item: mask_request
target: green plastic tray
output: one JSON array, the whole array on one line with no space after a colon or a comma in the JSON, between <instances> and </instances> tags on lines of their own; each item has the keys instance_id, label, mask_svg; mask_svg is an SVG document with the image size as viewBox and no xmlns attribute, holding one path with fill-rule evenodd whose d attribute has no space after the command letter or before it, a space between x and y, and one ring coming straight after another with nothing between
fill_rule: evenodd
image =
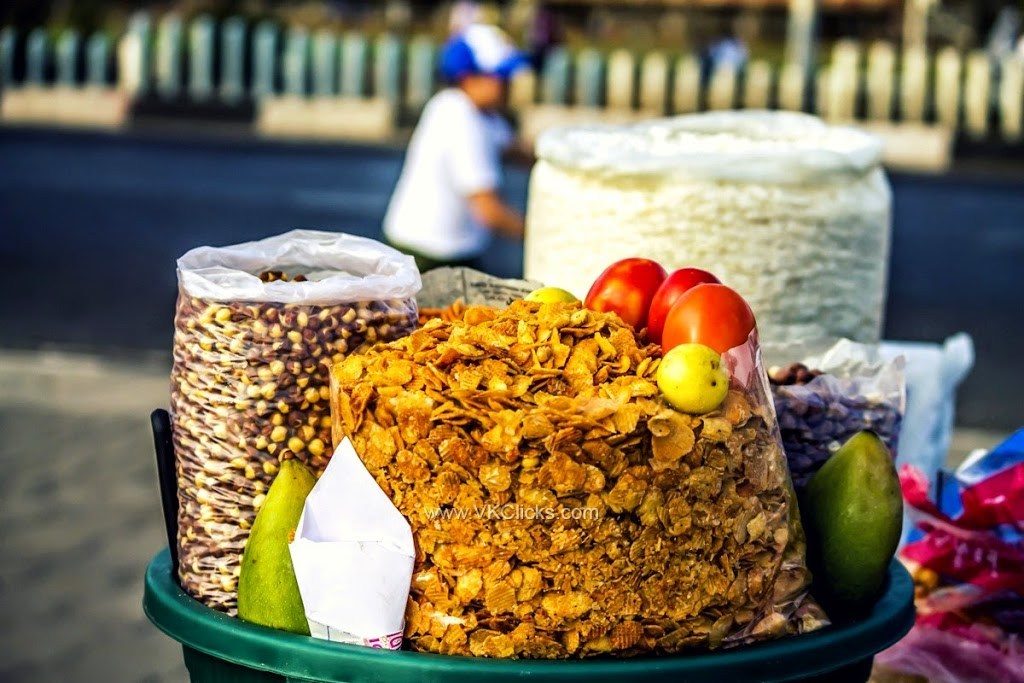
<instances>
[{"instance_id":1,"label":"green plastic tray","mask_svg":"<svg viewBox=\"0 0 1024 683\"><path fill-rule=\"evenodd\" d=\"M373 649L324 641L248 624L206 607L186 594L172 578L170 556L166 548L152 559L146 573L143 606L146 615L161 631L182 644L185 662L193 683L268 683L284 681L347 683L416 681L454 683L485 680L494 683L506 680L616 682L671 681L710 682L820 680L832 683L867 680L873 655L897 641L910 629L914 621L913 588L910 577L898 562L891 563L886 591L869 613L855 622L831 626L818 632L751 646L712 653L624 659L596 658L581 660L500 660Z\"/></svg>"}]
</instances>

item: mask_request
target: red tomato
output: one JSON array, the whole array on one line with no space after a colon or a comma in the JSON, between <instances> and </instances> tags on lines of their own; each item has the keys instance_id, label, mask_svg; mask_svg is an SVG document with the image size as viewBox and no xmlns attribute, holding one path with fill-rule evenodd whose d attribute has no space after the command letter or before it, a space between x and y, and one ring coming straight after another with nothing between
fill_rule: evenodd
<instances>
[{"instance_id":1,"label":"red tomato","mask_svg":"<svg viewBox=\"0 0 1024 683\"><path fill-rule=\"evenodd\" d=\"M648 316L647 328L650 337L655 343L660 343L665 323L669 310L682 294L699 284L720 282L712 273L696 268L682 268L671 273L658 289L652 301Z\"/></svg>"},{"instance_id":2,"label":"red tomato","mask_svg":"<svg viewBox=\"0 0 1024 683\"><path fill-rule=\"evenodd\" d=\"M590 309L600 311L609 311L617 313L622 320L639 330L646 324L649 308L655 293L666 277L666 271L657 263L649 259L637 258L629 258L613 263L596 279L585 300L585 306Z\"/></svg>"},{"instance_id":3,"label":"red tomato","mask_svg":"<svg viewBox=\"0 0 1024 683\"><path fill-rule=\"evenodd\" d=\"M701 284L684 293L670 309L664 327L662 342L663 353L683 343L701 343L721 353L745 342L756 323L751 309L742 297L732 289L722 284Z\"/></svg>"}]
</instances>

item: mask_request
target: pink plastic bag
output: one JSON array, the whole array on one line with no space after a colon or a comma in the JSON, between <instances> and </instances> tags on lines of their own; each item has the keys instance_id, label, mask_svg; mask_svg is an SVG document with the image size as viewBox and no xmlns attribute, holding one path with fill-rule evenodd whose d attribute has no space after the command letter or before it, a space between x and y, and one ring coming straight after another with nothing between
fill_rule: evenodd
<instances>
[{"instance_id":1,"label":"pink plastic bag","mask_svg":"<svg viewBox=\"0 0 1024 683\"><path fill-rule=\"evenodd\" d=\"M936 628L919 622L907 636L895 645L879 654L875 661L889 669L923 676L931 683L1011 683L1024 679L1024 656L1018 639L1007 640L1004 634L994 635L990 632L999 630L973 623L958 629Z\"/></svg>"},{"instance_id":2,"label":"pink plastic bag","mask_svg":"<svg viewBox=\"0 0 1024 683\"><path fill-rule=\"evenodd\" d=\"M1024 682L1024 537L1020 533L1024 525L1024 429L988 453L970 459L956 472L957 499L934 501L929 497L927 477L920 471L907 465L900 471L904 496L919 533L900 553L900 558L915 577L917 622L908 636L875 659L886 668L927 677L932 683L989 682Z\"/></svg>"}]
</instances>

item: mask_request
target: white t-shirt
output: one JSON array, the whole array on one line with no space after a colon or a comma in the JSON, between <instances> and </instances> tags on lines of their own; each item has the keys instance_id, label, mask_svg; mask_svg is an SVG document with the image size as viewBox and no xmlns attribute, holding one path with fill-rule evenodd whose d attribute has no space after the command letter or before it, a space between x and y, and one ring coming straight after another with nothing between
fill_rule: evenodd
<instances>
[{"instance_id":1,"label":"white t-shirt","mask_svg":"<svg viewBox=\"0 0 1024 683\"><path fill-rule=\"evenodd\" d=\"M512 142L512 132L508 123L499 115L480 111L460 89L450 88L435 94L426 105L410 142L402 171L384 220L384 233L390 241L436 259L449 260L474 257L484 251L490 241L490 230L473 220L466 197L477 192L497 189L501 181L501 152Z\"/></svg>"}]
</instances>

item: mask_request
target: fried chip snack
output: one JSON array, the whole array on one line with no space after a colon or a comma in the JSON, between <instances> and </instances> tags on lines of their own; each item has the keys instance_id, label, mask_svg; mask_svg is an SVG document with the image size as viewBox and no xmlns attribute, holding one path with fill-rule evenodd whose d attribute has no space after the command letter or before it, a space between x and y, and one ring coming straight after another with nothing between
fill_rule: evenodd
<instances>
[{"instance_id":1,"label":"fried chip snack","mask_svg":"<svg viewBox=\"0 0 1024 683\"><path fill-rule=\"evenodd\" d=\"M448 306L443 308L438 308L420 307L418 321L420 326L424 325L432 319L439 319L449 322L461 320L467 307L460 298Z\"/></svg>"},{"instance_id":2,"label":"fried chip snack","mask_svg":"<svg viewBox=\"0 0 1024 683\"><path fill-rule=\"evenodd\" d=\"M771 407L755 393L733 388L719 410L699 417L676 412L662 403L654 378L660 359L659 347L643 345L617 315L584 310L577 304L541 304L519 301L504 310L468 306L457 321L432 320L407 337L347 358L332 368L333 439L350 438L371 474L411 524L418 549L404 635L416 650L462 655L553 658L671 652L741 643L817 627L824 617L805 593L810 578L803 560L803 541Z\"/></svg>"}]
</instances>

